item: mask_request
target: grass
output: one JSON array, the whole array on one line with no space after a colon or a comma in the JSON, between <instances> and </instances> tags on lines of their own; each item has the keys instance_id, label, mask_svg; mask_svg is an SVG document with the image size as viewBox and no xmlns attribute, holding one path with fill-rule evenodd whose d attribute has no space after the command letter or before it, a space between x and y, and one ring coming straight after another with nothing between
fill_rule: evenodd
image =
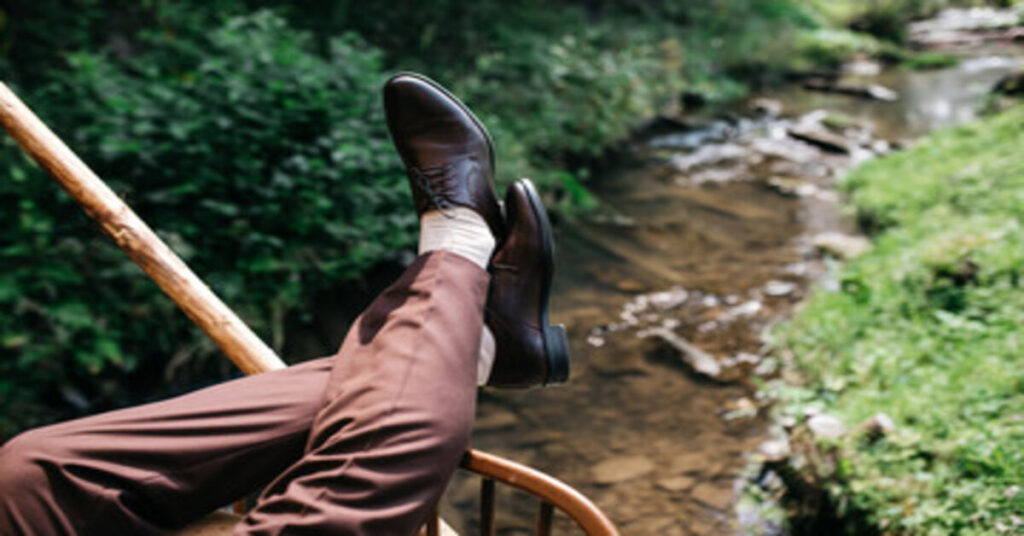
<instances>
[{"instance_id":1,"label":"grass","mask_svg":"<svg viewBox=\"0 0 1024 536\"><path fill-rule=\"evenodd\" d=\"M938 69L955 66L959 63L960 59L954 55L937 52L922 52L910 55L903 61L903 65L916 70L923 70Z\"/></svg>"},{"instance_id":2,"label":"grass","mask_svg":"<svg viewBox=\"0 0 1024 536\"><path fill-rule=\"evenodd\" d=\"M862 165L843 183L860 218L874 234L874 248L840 269L841 291L819 290L796 316L773 333L775 344L792 352L805 382L799 389L786 388L781 412L800 415L808 405L824 409L853 426L880 412L892 417L896 430L878 442L850 433L839 448L846 460L838 466L832 497L848 511L867 512L870 520L884 532L922 534L1008 534L1023 530L1024 494L1024 296L1021 278L1024 266L1024 105L969 125L935 133L904 152Z\"/></svg>"}]
</instances>

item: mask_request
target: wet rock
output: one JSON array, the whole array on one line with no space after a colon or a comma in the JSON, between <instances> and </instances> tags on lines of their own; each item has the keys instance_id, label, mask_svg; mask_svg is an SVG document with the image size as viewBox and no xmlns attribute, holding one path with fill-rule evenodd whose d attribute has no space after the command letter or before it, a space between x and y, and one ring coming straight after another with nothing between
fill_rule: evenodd
<instances>
[{"instance_id":1,"label":"wet rock","mask_svg":"<svg viewBox=\"0 0 1024 536\"><path fill-rule=\"evenodd\" d=\"M678 178L675 183L682 185L695 185L699 186L711 184L721 184L741 180L752 180L751 173L744 167L738 167L714 168L703 169Z\"/></svg>"},{"instance_id":2,"label":"wet rock","mask_svg":"<svg viewBox=\"0 0 1024 536\"><path fill-rule=\"evenodd\" d=\"M1009 500L1014 498L1020 492L1022 488L1019 486L1013 485L1004 490L1004 497Z\"/></svg>"},{"instance_id":3,"label":"wet rock","mask_svg":"<svg viewBox=\"0 0 1024 536\"><path fill-rule=\"evenodd\" d=\"M845 64L842 67L843 72L856 76L876 76L880 74L882 69L882 65L879 62L864 58L857 58Z\"/></svg>"},{"instance_id":4,"label":"wet rock","mask_svg":"<svg viewBox=\"0 0 1024 536\"><path fill-rule=\"evenodd\" d=\"M878 84L863 84L851 82L842 82L824 79L816 78L807 80L803 83L803 87L810 90L842 94L883 101L893 101L898 100L899 96L895 91Z\"/></svg>"},{"instance_id":5,"label":"wet rock","mask_svg":"<svg viewBox=\"0 0 1024 536\"><path fill-rule=\"evenodd\" d=\"M896 427L894 422L886 413L878 413L861 423L858 428L864 431L869 437L878 438L888 435L894 431Z\"/></svg>"},{"instance_id":6,"label":"wet rock","mask_svg":"<svg viewBox=\"0 0 1024 536\"><path fill-rule=\"evenodd\" d=\"M841 259L847 259L861 254L870 249L870 243L866 238L837 232L827 232L816 235L812 241L815 248L820 251Z\"/></svg>"},{"instance_id":7,"label":"wet rock","mask_svg":"<svg viewBox=\"0 0 1024 536\"><path fill-rule=\"evenodd\" d=\"M709 321L703 322L697 326L697 331L700 333L706 333L714 331L719 328L719 322L711 320L713 321Z\"/></svg>"},{"instance_id":8,"label":"wet rock","mask_svg":"<svg viewBox=\"0 0 1024 536\"><path fill-rule=\"evenodd\" d=\"M761 302L755 300L751 300L734 307L729 310L728 315L735 317L742 317L753 316L762 310L763 306Z\"/></svg>"},{"instance_id":9,"label":"wet rock","mask_svg":"<svg viewBox=\"0 0 1024 536\"><path fill-rule=\"evenodd\" d=\"M962 32L1013 27L1018 25L1022 15L1021 8L1000 9L989 7L977 8L954 8L943 10L935 17L911 23L908 27L911 40L917 42L930 42L937 41L939 37L953 35Z\"/></svg>"},{"instance_id":10,"label":"wet rock","mask_svg":"<svg viewBox=\"0 0 1024 536\"><path fill-rule=\"evenodd\" d=\"M793 197L808 197L817 193L819 189L816 185L803 180L789 177L775 176L769 179L767 184L781 194Z\"/></svg>"},{"instance_id":11,"label":"wet rock","mask_svg":"<svg viewBox=\"0 0 1024 536\"><path fill-rule=\"evenodd\" d=\"M784 439L777 439L763 442L759 446L757 451L764 461L769 462L780 462L784 461L789 457L791 452L789 442Z\"/></svg>"},{"instance_id":12,"label":"wet rock","mask_svg":"<svg viewBox=\"0 0 1024 536\"><path fill-rule=\"evenodd\" d=\"M594 483L607 485L623 482L644 476L652 472L655 468L654 463L645 457L639 456L625 456L606 459L592 468L592 479Z\"/></svg>"},{"instance_id":13,"label":"wet rock","mask_svg":"<svg viewBox=\"0 0 1024 536\"><path fill-rule=\"evenodd\" d=\"M752 374L763 377L767 376L771 376L777 373L780 368L778 360L772 357L763 359L754 369Z\"/></svg>"},{"instance_id":14,"label":"wet rock","mask_svg":"<svg viewBox=\"0 0 1024 536\"><path fill-rule=\"evenodd\" d=\"M697 481L697 479L689 476L676 476L678 477L665 478L657 481L656 486L663 490L671 492L677 492L686 490L693 486Z\"/></svg>"},{"instance_id":15,"label":"wet rock","mask_svg":"<svg viewBox=\"0 0 1024 536\"><path fill-rule=\"evenodd\" d=\"M741 352L732 357L734 361L739 364L755 365L761 362L762 356L745 352Z\"/></svg>"},{"instance_id":16,"label":"wet rock","mask_svg":"<svg viewBox=\"0 0 1024 536\"><path fill-rule=\"evenodd\" d=\"M722 371L720 364L709 354L698 348L672 331L664 328L652 328L636 334L641 337L656 337L672 348L679 351L683 360L687 364L696 372L714 379L718 379Z\"/></svg>"},{"instance_id":17,"label":"wet rock","mask_svg":"<svg viewBox=\"0 0 1024 536\"><path fill-rule=\"evenodd\" d=\"M732 487L716 485L713 483L702 483L692 490L690 494L692 498L718 511L724 511L732 505L733 497Z\"/></svg>"},{"instance_id":18,"label":"wet rock","mask_svg":"<svg viewBox=\"0 0 1024 536\"><path fill-rule=\"evenodd\" d=\"M773 297L778 297L790 295L798 288L796 283L789 281L771 280L765 284L763 291L765 295Z\"/></svg>"},{"instance_id":19,"label":"wet rock","mask_svg":"<svg viewBox=\"0 0 1024 536\"><path fill-rule=\"evenodd\" d=\"M750 109L755 113L772 117L777 117L782 114L783 106L781 102L775 99L761 98L755 98L750 103Z\"/></svg>"},{"instance_id":20,"label":"wet rock","mask_svg":"<svg viewBox=\"0 0 1024 536\"><path fill-rule=\"evenodd\" d=\"M720 361L720 364L725 368L740 366L744 366L757 365L761 360L761 356L745 352L741 352L733 356L728 357Z\"/></svg>"},{"instance_id":21,"label":"wet rock","mask_svg":"<svg viewBox=\"0 0 1024 536\"><path fill-rule=\"evenodd\" d=\"M836 440L843 436L846 432L846 426L836 417L826 414L817 414L810 417L807 421L808 428L812 433L816 439L825 440Z\"/></svg>"},{"instance_id":22,"label":"wet rock","mask_svg":"<svg viewBox=\"0 0 1024 536\"><path fill-rule=\"evenodd\" d=\"M691 153L674 155L670 159L670 165L679 171L684 173L700 167L714 165L739 159L748 154L748 150L738 145L727 143L726 144L708 145L703 146Z\"/></svg>"},{"instance_id":23,"label":"wet rock","mask_svg":"<svg viewBox=\"0 0 1024 536\"><path fill-rule=\"evenodd\" d=\"M819 125L796 125L787 129L787 133L794 138L816 146L826 151L843 154L851 154L851 146L846 138L829 132Z\"/></svg>"},{"instance_id":24,"label":"wet rock","mask_svg":"<svg viewBox=\"0 0 1024 536\"><path fill-rule=\"evenodd\" d=\"M648 140L647 146L653 149L696 149L710 142L720 141L728 138L736 129L728 121L717 120L709 123L693 127L684 132L676 132Z\"/></svg>"},{"instance_id":25,"label":"wet rock","mask_svg":"<svg viewBox=\"0 0 1024 536\"><path fill-rule=\"evenodd\" d=\"M671 461L670 470L672 474L686 474L708 469L709 463L713 457L705 453L699 452L684 452Z\"/></svg>"},{"instance_id":26,"label":"wet rock","mask_svg":"<svg viewBox=\"0 0 1024 536\"><path fill-rule=\"evenodd\" d=\"M806 164L814 160L819 157L820 152L804 144L798 143L791 140L784 140L764 138L758 138L752 141L750 145L751 149L767 157L771 157L799 164Z\"/></svg>"},{"instance_id":27,"label":"wet rock","mask_svg":"<svg viewBox=\"0 0 1024 536\"><path fill-rule=\"evenodd\" d=\"M877 139L872 141L869 145L871 151L878 155L884 155L890 153L893 149L892 145L886 140Z\"/></svg>"},{"instance_id":28,"label":"wet rock","mask_svg":"<svg viewBox=\"0 0 1024 536\"><path fill-rule=\"evenodd\" d=\"M648 303L661 311L672 309L686 302L689 297L689 292L683 288L676 286L667 291L653 293L648 295Z\"/></svg>"},{"instance_id":29,"label":"wet rock","mask_svg":"<svg viewBox=\"0 0 1024 536\"><path fill-rule=\"evenodd\" d=\"M757 416L757 406L751 399L744 397L730 403L728 410L722 417L726 420L733 420L745 418L751 418Z\"/></svg>"},{"instance_id":30,"label":"wet rock","mask_svg":"<svg viewBox=\"0 0 1024 536\"><path fill-rule=\"evenodd\" d=\"M668 517L648 517L630 525L627 533L636 534L667 536L684 536L688 534L679 524L679 520L675 517L666 516Z\"/></svg>"}]
</instances>

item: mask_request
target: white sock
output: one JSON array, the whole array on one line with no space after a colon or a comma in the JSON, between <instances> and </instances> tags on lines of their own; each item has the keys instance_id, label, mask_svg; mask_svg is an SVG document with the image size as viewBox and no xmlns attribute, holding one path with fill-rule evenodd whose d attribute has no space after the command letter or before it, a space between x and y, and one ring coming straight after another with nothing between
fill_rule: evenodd
<instances>
[{"instance_id":1,"label":"white sock","mask_svg":"<svg viewBox=\"0 0 1024 536\"><path fill-rule=\"evenodd\" d=\"M484 219L477 212L462 206L448 209L443 213L435 210L424 213L420 220L419 254L437 250L446 250L467 258L485 270L496 245L496 241Z\"/></svg>"},{"instance_id":2,"label":"white sock","mask_svg":"<svg viewBox=\"0 0 1024 536\"><path fill-rule=\"evenodd\" d=\"M490 329L485 325L482 332L478 364L478 385L482 386L486 384L490 376L494 362L496 350L496 341Z\"/></svg>"},{"instance_id":3,"label":"white sock","mask_svg":"<svg viewBox=\"0 0 1024 536\"><path fill-rule=\"evenodd\" d=\"M496 241L484 219L477 212L465 207L454 207L443 213L439 211L429 211L423 214L420 220L420 235L418 253L422 254L437 250L446 250L467 258L485 270L496 245ZM484 385L489 378L493 364L496 350L496 342L490 330L484 326L481 338L478 363L478 385Z\"/></svg>"}]
</instances>

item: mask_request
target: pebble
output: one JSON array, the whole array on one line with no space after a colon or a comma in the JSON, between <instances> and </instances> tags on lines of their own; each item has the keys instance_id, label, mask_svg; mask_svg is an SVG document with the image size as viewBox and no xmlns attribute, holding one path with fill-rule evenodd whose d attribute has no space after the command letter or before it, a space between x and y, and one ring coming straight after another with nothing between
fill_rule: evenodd
<instances>
[{"instance_id":1,"label":"pebble","mask_svg":"<svg viewBox=\"0 0 1024 536\"><path fill-rule=\"evenodd\" d=\"M623 456L606 459L592 468L592 480L598 484L613 484L628 481L651 473L655 468L654 463L645 457L641 456Z\"/></svg>"},{"instance_id":2,"label":"pebble","mask_svg":"<svg viewBox=\"0 0 1024 536\"><path fill-rule=\"evenodd\" d=\"M810 417L807 422L808 427L817 439L835 440L843 436L846 432L846 426L836 417L826 414L817 414Z\"/></svg>"},{"instance_id":3,"label":"pebble","mask_svg":"<svg viewBox=\"0 0 1024 536\"><path fill-rule=\"evenodd\" d=\"M688 299L689 295L688 291L680 287L674 287L667 291L653 293L649 295L649 302L656 308L662 311L668 310L676 307L682 304Z\"/></svg>"},{"instance_id":4,"label":"pebble","mask_svg":"<svg viewBox=\"0 0 1024 536\"><path fill-rule=\"evenodd\" d=\"M758 448L758 453L763 457L765 461L774 462L782 461L789 457L790 453L790 444L784 439L778 439L776 440L769 440L762 443Z\"/></svg>"},{"instance_id":5,"label":"pebble","mask_svg":"<svg viewBox=\"0 0 1024 536\"><path fill-rule=\"evenodd\" d=\"M782 114L783 106L781 102L775 99L763 98L756 98L751 101L750 106L752 111L772 117L776 117Z\"/></svg>"},{"instance_id":6,"label":"pebble","mask_svg":"<svg viewBox=\"0 0 1024 536\"><path fill-rule=\"evenodd\" d=\"M707 468L709 458L707 454L700 452L689 452L681 455L673 460L671 464L671 472L679 474L688 473Z\"/></svg>"},{"instance_id":7,"label":"pebble","mask_svg":"<svg viewBox=\"0 0 1024 536\"><path fill-rule=\"evenodd\" d=\"M702 483L692 490L690 494L694 499L711 507L716 510L723 511L727 510L732 503L733 499L733 494L730 487L719 487L712 483Z\"/></svg>"},{"instance_id":8,"label":"pebble","mask_svg":"<svg viewBox=\"0 0 1024 536\"><path fill-rule=\"evenodd\" d=\"M849 235L837 232L827 232L816 235L812 241L815 248L823 252L842 259L853 257L865 252L870 248L870 242L864 237Z\"/></svg>"},{"instance_id":9,"label":"pebble","mask_svg":"<svg viewBox=\"0 0 1024 536\"><path fill-rule=\"evenodd\" d=\"M690 488L697 481L696 478L685 476L678 476L659 480L656 482L657 487L663 490L671 492L676 492L683 491Z\"/></svg>"},{"instance_id":10,"label":"pebble","mask_svg":"<svg viewBox=\"0 0 1024 536\"><path fill-rule=\"evenodd\" d=\"M679 154L673 155L670 159L670 165L680 172L685 173L699 167L718 164L728 161L740 158L748 154L749 150L743 147L729 143L718 145L705 145L688 154Z\"/></svg>"},{"instance_id":11,"label":"pebble","mask_svg":"<svg viewBox=\"0 0 1024 536\"><path fill-rule=\"evenodd\" d=\"M878 413L873 416L862 423L859 427L863 429L873 436L884 436L889 434L894 431L896 427L894 422L891 417L884 413Z\"/></svg>"},{"instance_id":12,"label":"pebble","mask_svg":"<svg viewBox=\"0 0 1024 536\"><path fill-rule=\"evenodd\" d=\"M762 309L762 304L754 300L750 300L729 310L730 314L738 317L749 316L756 314Z\"/></svg>"},{"instance_id":13,"label":"pebble","mask_svg":"<svg viewBox=\"0 0 1024 536\"><path fill-rule=\"evenodd\" d=\"M797 284L789 281L772 280L764 285L764 293L769 296L776 297L786 296L793 293L797 288Z\"/></svg>"}]
</instances>

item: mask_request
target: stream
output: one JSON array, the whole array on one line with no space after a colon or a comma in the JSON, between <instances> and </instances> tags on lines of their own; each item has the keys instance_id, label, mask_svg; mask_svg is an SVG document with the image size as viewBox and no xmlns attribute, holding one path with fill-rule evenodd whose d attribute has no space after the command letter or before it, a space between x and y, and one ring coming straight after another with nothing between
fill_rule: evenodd
<instances>
[{"instance_id":1,"label":"stream","mask_svg":"<svg viewBox=\"0 0 1024 536\"><path fill-rule=\"evenodd\" d=\"M574 361L570 383L560 387L525 391L485 391L481 396L473 446L528 464L568 482L595 501L626 534L665 535L744 533L733 509L751 456L767 438L766 402L758 399L752 378L777 376L783 365L765 349L763 330L789 315L815 284L829 287L832 261L866 245L838 207L837 180L854 164L897 149L932 129L970 120L996 80L1022 65L1021 57L1001 50L966 51L968 57L955 67L932 71L884 70L874 75L850 74L844 80L883 85L900 95L894 102L788 87L764 93L714 117L657 120L648 133L633 140L625 158L591 184L602 208L580 221L561 221L557 233L557 270L552 316L568 328ZM475 532L478 479L460 473L449 489L442 513L462 535ZM531 534L536 502L498 487L498 535ZM560 519L556 533L572 534L567 520Z\"/></svg>"}]
</instances>

